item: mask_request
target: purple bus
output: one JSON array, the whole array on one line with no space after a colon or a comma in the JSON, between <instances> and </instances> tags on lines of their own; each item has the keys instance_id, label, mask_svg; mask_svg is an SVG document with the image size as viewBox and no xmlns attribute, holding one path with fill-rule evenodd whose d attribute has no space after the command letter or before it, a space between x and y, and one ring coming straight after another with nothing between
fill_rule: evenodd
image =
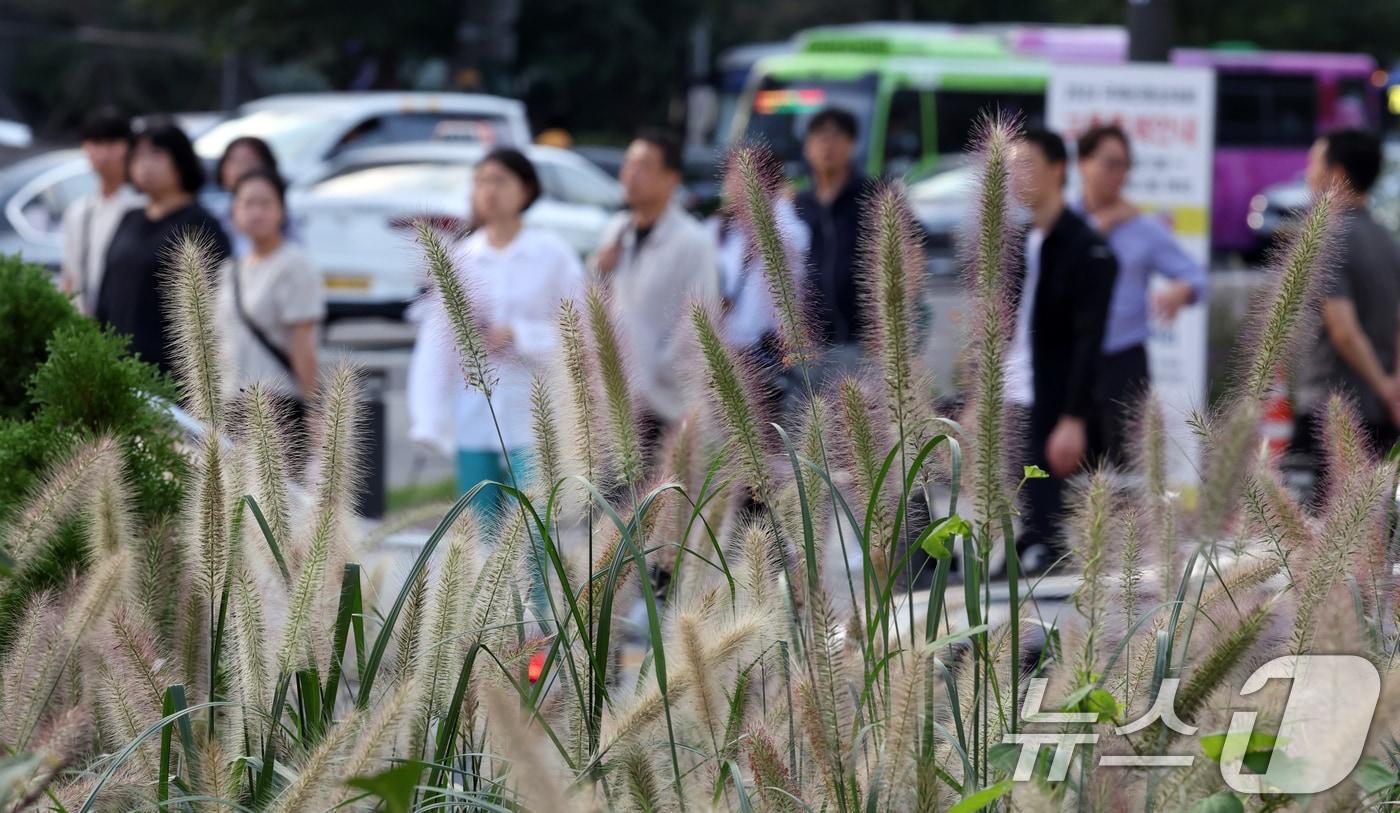
<instances>
[{"instance_id":1,"label":"purple bus","mask_svg":"<svg viewBox=\"0 0 1400 813\"><path fill-rule=\"evenodd\" d=\"M1247 223L1250 199L1269 185L1296 177L1305 168L1307 151L1317 137L1335 127L1379 128L1380 90L1373 80L1377 70L1376 61L1368 55L1214 49L1175 49L1172 54L1172 64L1214 67L1217 77L1212 242L1214 249L1245 252L1257 247Z\"/></svg>"},{"instance_id":2,"label":"purple bus","mask_svg":"<svg viewBox=\"0 0 1400 813\"><path fill-rule=\"evenodd\" d=\"M1381 112L1381 86L1384 78L1372 56L1360 54L1261 51L1244 44L1206 49L1180 48L1171 51L1172 65L1213 67L1217 75L1217 102L1211 234L1214 250L1250 252L1258 247L1247 221L1251 199L1270 185L1293 178L1305 168L1307 150L1318 136L1336 127L1379 128ZM1012 53L1056 63L1113 63L1127 60L1129 41L1123 26L991 25L969 26L970 30L997 35Z\"/></svg>"}]
</instances>

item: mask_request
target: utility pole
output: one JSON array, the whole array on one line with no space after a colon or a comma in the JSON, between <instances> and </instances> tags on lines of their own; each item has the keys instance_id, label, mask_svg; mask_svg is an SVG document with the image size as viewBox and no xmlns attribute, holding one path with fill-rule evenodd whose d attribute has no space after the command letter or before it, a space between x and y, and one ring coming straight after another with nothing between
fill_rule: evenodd
<instances>
[{"instance_id":1,"label":"utility pole","mask_svg":"<svg viewBox=\"0 0 1400 813\"><path fill-rule=\"evenodd\" d=\"M1129 35L1129 56L1131 61L1160 62L1168 61L1174 38L1174 26L1172 0L1128 0L1126 22Z\"/></svg>"}]
</instances>

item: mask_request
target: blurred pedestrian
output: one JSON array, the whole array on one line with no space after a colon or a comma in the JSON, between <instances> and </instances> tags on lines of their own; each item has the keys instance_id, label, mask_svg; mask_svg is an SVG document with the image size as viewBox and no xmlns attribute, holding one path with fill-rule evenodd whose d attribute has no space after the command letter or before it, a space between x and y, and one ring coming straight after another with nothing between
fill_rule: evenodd
<instances>
[{"instance_id":1,"label":"blurred pedestrian","mask_svg":"<svg viewBox=\"0 0 1400 813\"><path fill-rule=\"evenodd\" d=\"M1397 346L1400 342L1400 250L1387 230L1375 220L1368 206L1368 194L1382 170L1382 150L1376 135L1353 129L1332 132L1315 141L1309 154L1305 180L1314 196L1335 187L1341 212L1341 248L1323 289L1322 323L1308 351L1298 380L1293 448L1320 464L1316 457L1327 400L1332 392L1341 392L1353 398L1368 438L1378 452L1387 454L1400 432L1400 372L1397 368Z\"/></svg>"},{"instance_id":2,"label":"blurred pedestrian","mask_svg":"<svg viewBox=\"0 0 1400 813\"><path fill-rule=\"evenodd\" d=\"M120 221L128 211L142 204L141 196L127 183L127 163L132 135L130 120L112 109L102 109L86 120L81 130L81 148L98 180L97 190L74 201L64 212L62 222L62 241L61 287L64 292L73 296L78 310L88 316L93 314L104 268L107 249Z\"/></svg>"},{"instance_id":3,"label":"blurred pedestrian","mask_svg":"<svg viewBox=\"0 0 1400 813\"><path fill-rule=\"evenodd\" d=\"M872 192L873 184L852 162L858 135L857 120L850 112L837 108L827 108L814 114L808 124L803 146L803 154L810 172L810 186L796 197L796 210L810 231L809 275L807 288L813 318L819 334L834 351L833 360L838 366L858 358L856 350L864 329L856 279L862 205ZM845 362L837 361L835 356L843 353L850 358Z\"/></svg>"},{"instance_id":4,"label":"blurred pedestrian","mask_svg":"<svg viewBox=\"0 0 1400 813\"><path fill-rule=\"evenodd\" d=\"M217 220L194 200L205 179L204 169L186 134L170 121L154 121L135 134L127 169L133 185L148 198L145 206L130 211L122 218L109 245L95 310L96 318L131 337L131 350L166 373L173 372L172 334L168 320L166 275L169 256L180 239L188 235L207 242L216 265L230 257L230 242Z\"/></svg>"},{"instance_id":5,"label":"blurred pedestrian","mask_svg":"<svg viewBox=\"0 0 1400 813\"><path fill-rule=\"evenodd\" d=\"M644 440L650 445L659 437L663 429L683 417L689 408L682 391L686 328L690 323L688 303L693 300L719 304L719 277L714 246L701 224L684 211L675 200L682 178L682 143L671 133L652 130L640 133L627 148L620 174L628 211L618 214L605 229L600 249L590 261L610 291L613 311L635 366L637 394L641 402Z\"/></svg>"},{"instance_id":6,"label":"blurred pedestrian","mask_svg":"<svg viewBox=\"0 0 1400 813\"><path fill-rule=\"evenodd\" d=\"M541 195L541 182L531 162L516 149L500 148L489 152L475 167L471 196L471 211L475 228L457 249L457 269L474 301L497 378L490 405L478 389L466 389L448 317L440 302L430 302L411 359L408 382L410 437L419 443L456 456L458 492L463 494L482 481L523 483L534 441L531 424L531 392L533 375L544 370L557 344L557 318L560 301L581 296L585 277L578 255L556 234L524 225L523 214ZM498 495L486 488L474 499L477 509L490 509Z\"/></svg>"},{"instance_id":7,"label":"blurred pedestrian","mask_svg":"<svg viewBox=\"0 0 1400 813\"><path fill-rule=\"evenodd\" d=\"M1016 193L1022 204L1028 208L1031 222L1014 285L1017 295L1014 330L1006 361L1006 400L1028 414L1026 461L1039 466L1051 476L1045 479L1030 479L1025 486L1028 508L1016 546L1025 573L1045 572L1062 549L1058 535L1064 484L1086 461L1089 450L1089 427L1094 418L1095 382L1117 265L1112 251L1096 231L1066 205L1063 190L1067 172L1067 155L1063 139L1048 130L1031 129L1016 143Z\"/></svg>"},{"instance_id":8,"label":"blurred pedestrian","mask_svg":"<svg viewBox=\"0 0 1400 813\"><path fill-rule=\"evenodd\" d=\"M240 257L245 256L251 248L249 241L238 230L232 220L232 194L238 180L248 173L259 170L276 174L280 174L276 158L269 144L263 139L253 136L241 136L229 142L215 167L215 182L226 195L211 199L211 206L224 208L215 212L226 231L231 236L234 255ZM290 219L283 224L284 234L289 233Z\"/></svg>"},{"instance_id":9,"label":"blurred pedestrian","mask_svg":"<svg viewBox=\"0 0 1400 813\"><path fill-rule=\"evenodd\" d=\"M232 218L238 233L250 244L248 254L230 260L221 271L217 316L222 329L223 352L227 373L224 383L230 398L250 384L263 381L292 419L298 431L304 428L305 404L314 396L318 378L319 327L326 314L321 277L303 252L283 236L283 225L287 216L284 181L273 172L256 168L244 174L232 185Z\"/></svg>"},{"instance_id":10,"label":"blurred pedestrian","mask_svg":"<svg viewBox=\"0 0 1400 813\"><path fill-rule=\"evenodd\" d=\"M1090 127L1078 140L1077 149L1083 199L1078 209L1107 240L1118 262L1118 273L1111 300L1097 382L1096 403L1097 451L1119 465L1124 462L1133 424L1132 409L1150 386L1146 345L1150 330L1150 318L1169 324L1184 306L1205 301L1207 289L1206 269L1184 252L1165 223L1153 215L1145 214L1122 196L1132 164L1130 143L1124 131L1115 124ZM1159 275L1169 281L1154 295L1149 294L1153 275Z\"/></svg>"},{"instance_id":11,"label":"blurred pedestrian","mask_svg":"<svg viewBox=\"0 0 1400 813\"><path fill-rule=\"evenodd\" d=\"M752 227L730 211L732 204L744 191L737 167L731 166L724 175L722 192L727 205L705 222L706 228L716 247L720 273L722 304L724 313L723 334L728 342L735 347L761 353L764 345L770 345L777 328L777 315L765 272L765 264L755 245ZM792 200L780 196L774 202L774 217L784 239L791 269L804 269L811 238L809 227L798 216Z\"/></svg>"}]
</instances>

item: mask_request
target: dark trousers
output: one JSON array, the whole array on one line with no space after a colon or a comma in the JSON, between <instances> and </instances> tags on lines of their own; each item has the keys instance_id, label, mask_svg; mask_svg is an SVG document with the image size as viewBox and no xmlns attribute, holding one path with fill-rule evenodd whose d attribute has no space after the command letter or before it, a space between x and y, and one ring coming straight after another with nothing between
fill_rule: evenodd
<instances>
[{"instance_id":1,"label":"dark trousers","mask_svg":"<svg viewBox=\"0 0 1400 813\"><path fill-rule=\"evenodd\" d=\"M1112 464L1123 466L1128 464L1135 423L1142 397L1150 387L1147 351L1142 344L1115 353L1102 355L1096 377L1095 396L1095 419L1089 429L1091 457L1096 460L1101 458Z\"/></svg>"},{"instance_id":2,"label":"dark trousers","mask_svg":"<svg viewBox=\"0 0 1400 813\"><path fill-rule=\"evenodd\" d=\"M1022 489L1024 501L1022 515L1021 531L1017 539L1017 547L1020 551L1034 544L1044 544L1056 550L1061 549L1059 526L1063 515L1064 480L1052 476L1047 478L1027 480ZM1050 468L1046 454L1046 443L1060 416L1056 410L1036 410L1033 406L1029 411L1025 447L1021 455L1022 459L1048 472Z\"/></svg>"}]
</instances>

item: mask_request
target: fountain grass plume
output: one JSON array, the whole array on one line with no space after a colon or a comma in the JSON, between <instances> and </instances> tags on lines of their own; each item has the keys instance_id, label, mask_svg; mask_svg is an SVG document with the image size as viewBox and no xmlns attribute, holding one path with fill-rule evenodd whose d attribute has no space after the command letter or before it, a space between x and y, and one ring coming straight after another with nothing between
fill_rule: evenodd
<instances>
[{"instance_id":1,"label":"fountain grass plume","mask_svg":"<svg viewBox=\"0 0 1400 813\"><path fill-rule=\"evenodd\" d=\"M1177 545L1175 495L1169 487L1167 475L1166 428L1162 402L1156 392L1149 389L1138 402L1138 408L1131 411L1133 423L1129 448L1132 469L1141 474L1143 479L1142 494L1146 527L1144 538L1156 540L1158 563L1155 579L1163 593L1172 590L1180 561Z\"/></svg>"},{"instance_id":2,"label":"fountain grass plume","mask_svg":"<svg viewBox=\"0 0 1400 813\"><path fill-rule=\"evenodd\" d=\"M799 263L800 254L791 248L791 243L776 215L775 202L783 194L786 181L781 172L781 165L766 146L746 145L734 149L728 157L726 177L737 175L739 189L726 190L729 195L728 210L745 228L748 240L746 261L760 260L768 290L776 312L779 338L783 352L783 365L788 366L808 364L815 359L817 344L810 314L804 303L802 284L805 275Z\"/></svg>"},{"instance_id":3,"label":"fountain grass plume","mask_svg":"<svg viewBox=\"0 0 1400 813\"><path fill-rule=\"evenodd\" d=\"M417 647L415 678L419 685L420 707L416 724L425 726L431 718L441 714L450 701L458 663L464 654L465 642L459 633L466 616L466 589L475 582L477 572L472 560L476 549L477 519L467 511L454 526L449 544L436 571Z\"/></svg>"},{"instance_id":4,"label":"fountain grass plume","mask_svg":"<svg viewBox=\"0 0 1400 813\"><path fill-rule=\"evenodd\" d=\"M356 452L361 395L361 378L347 363L338 364L321 386L321 402L316 407L313 423L320 453L320 466L310 533L304 558L293 580L282 645L277 658L278 673L290 673L314 663L315 641L329 629L318 618L327 600L339 593L327 578L341 543L343 515L350 509L345 500L353 493L358 471Z\"/></svg>"},{"instance_id":5,"label":"fountain grass plume","mask_svg":"<svg viewBox=\"0 0 1400 813\"><path fill-rule=\"evenodd\" d=\"M393 674L402 679L407 679L412 673L418 658L418 647L422 628L424 624L429 592L428 570L424 568L417 573L408 592L403 611L400 615L395 631L395 640L396 650Z\"/></svg>"},{"instance_id":6,"label":"fountain grass plume","mask_svg":"<svg viewBox=\"0 0 1400 813\"><path fill-rule=\"evenodd\" d=\"M602 384L610 432L610 447L615 453L623 484L635 490L641 483L643 476L643 451L638 430L636 409L629 387L627 366L605 293L602 288L595 285L588 289L585 298L593 347Z\"/></svg>"},{"instance_id":7,"label":"fountain grass plume","mask_svg":"<svg viewBox=\"0 0 1400 813\"><path fill-rule=\"evenodd\" d=\"M1322 526L1305 558L1292 571L1300 583L1293 634L1293 653L1302 655L1310 651L1319 609L1336 589L1340 589L1347 575L1354 572L1360 575L1367 569L1363 564L1371 543L1381 532L1385 497L1390 485L1390 469L1385 465L1364 464L1342 475L1342 482L1331 485ZM1331 435L1345 430L1333 425L1354 419L1341 405L1340 397L1333 396L1327 415L1327 433Z\"/></svg>"},{"instance_id":8,"label":"fountain grass plume","mask_svg":"<svg viewBox=\"0 0 1400 813\"><path fill-rule=\"evenodd\" d=\"M532 377L531 388L531 421L535 443L533 451L535 482L546 491L565 478L560 435L558 430L559 422L549 384L545 379L537 375Z\"/></svg>"},{"instance_id":9,"label":"fountain grass plume","mask_svg":"<svg viewBox=\"0 0 1400 813\"><path fill-rule=\"evenodd\" d=\"M915 756L926 704L925 677L930 656L918 643L913 648L902 652L894 659L895 673L895 695L891 713L884 721L882 735L879 739L879 784L881 793L885 800L884 810L909 809L913 803L912 794L915 788L910 779L915 769Z\"/></svg>"},{"instance_id":10,"label":"fountain grass plume","mask_svg":"<svg viewBox=\"0 0 1400 813\"><path fill-rule=\"evenodd\" d=\"M222 366L220 353L221 341L216 314L216 291L214 283L218 269L213 241L205 234L188 232L175 241L167 253L164 284L171 293L167 301L168 317L174 332L172 339L174 365L187 408L213 434L220 434L226 428L222 402Z\"/></svg>"},{"instance_id":11,"label":"fountain grass plume","mask_svg":"<svg viewBox=\"0 0 1400 813\"><path fill-rule=\"evenodd\" d=\"M0 743L11 752L19 750L21 732L28 725L27 716L39 707L58 667L59 643L55 634L61 623L61 616L54 591L41 591L30 597L20 618L19 630L7 662L0 669L0 735Z\"/></svg>"},{"instance_id":12,"label":"fountain grass plume","mask_svg":"<svg viewBox=\"0 0 1400 813\"><path fill-rule=\"evenodd\" d=\"M447 245L435 227L429 221L421 220L416 223L416 239L426 261L430 289L434 291L442 307L454 345L457 349L460 366L467 386L479 390L489 399L497 382L494 365L486 348L478 308L472 299Z\"/></svg>"},{"instance_id":13,"label":"fountain grass plume","mask_svg":"<svg viewBox=\"0 0 1400 813\"><path fill-rule=\"evenodd\" d=\"M1075 672L1081 682L1088 682L1098 670L1099 646L1105 638L1108 624L1108 570L1111 565L1110 552L1115 547L1113 518L1119 511L1107 476L1101 469L1092 473L1087 482L1072 501L1073 511L1068 527L1070 548L1081 569L1082 581L1074 593L1073 602L1076 609L1085 620L1084 649L1076 655Z\"/></svg>"},{"instance_id":14,"label":"fountain grass plume","mask_svg":"<svg viewBox=\"0 0 1400 813\"><path fill-rule=\"evenodd\" d=\"M925 270L925 264L916 234L917 227L904 195L897 186L887 185L878 190L871 201L862 244L863 255L858 276L860 295L866 315L866 341L879 365L884 387L884 406L909 458L913 458L930 435L931 416L927 407L932 389L915 374L914 361L918 356L915 308Z\"/></svg>"},{"instance_id":15,"label":"fountain grass plume","mask_svg":"<svg viewBox=\"0 0 1400 813\"><path fill-rule=\"evenodd\" d=\"M775 479L767 461L773 445L754 392L754 377L743 361L728 348L718 334L714 318L703 304L692 304L691 316L697 344L703 361L706 387L711 404L746 483L758 499L771 504L774 494Z\"/></svg>"},{"instance_id":16,"label":"fountain grass plume","mask_svg":"<svg viewBox=\"0 0 1400 813\"><path fill-rule=\"evenodd\" d=\"M853 474L855 506L867 505L874 494L884 455L883 449L888 446L874 420L870 403L859 381L851 376L840 381L837 387L844 461L845 467ZM889 507L882 495L876 502L870 526L866 530L870 554L882 581L890 576L887 570L895 552L890 548L893 538Z\"/></svg>"},{"instance_id":17,"label":"fountain grass plume","mask_svg":"<svg viewBox=\"0 0 1400 813\"><path fill-rule=\"evenodd\" d=\"M266 623L263 614L263 597L249 568L244 564L235 568L230 598L229 621L229 636L233 655L229 678L232 696L245 707L244 734L250 744L260 748L264 729L261 718L254 713L246 713L250 709L263 710L271 707L271 675L268 655L270 648Z\"/></svg>"},{"instance_id":18,"label":"fountain grass plume","mask_svg":"<svg viewBox=\"0 0 1400 813\"><path fill-rule=\"evenodd\" d=\"M281 546L286 547L291 543L291 504L288 489L288 449L285 428L291 418L287 410L264 384L254 383L246 389L241 410L242 420L238 435L247 458L245 469L251 473L251 492L266 520L273 537Z\"/></svg>"},{"instance_id":19,"label":"fountain grass plume","mask_svg":"<svg viewBox=\"0 0 1400 813\"><path fill-rule=\"evenodd\" d=\"M1014 329L1007 273L1014 255L1013 236L1017 231L1011 220L1011 151L1015 128L1011 121L998 117L985 119L979 124L981 164L976 212L965 277L974 302L973 333L969 345L970 390L975 418L974 435L973 494L982 521L990 527L991 519L1009 510L1007 452L1002 438L1018 436L1010 430L1005 407L1004 374L1006 352ZM990 545L991 532L982 534Z\"/></svg>"},{"instance_id":20,"label":"fountain grass plume","mask_svg":"<svg viewBox=\"0 0 1400 813\"><path fill-rule=\"evenodd\" d=\"M1200 493L1201 502L1197 521L1199 538L1208 542L1218 541L1229 533L1238 514L1240 500L1248 482L1249 467L1253 460L1253 450L1258 445L1261 410L1259 402L1252 399L1239 399L1211 418L1206 425L1209 441L1205 446L1205 462Z\"/></svg>"},{"instance_id":21,"label":"fountain grass plume","mask_svg":"<svg viewBox=\"0 0 1400 813\"><path fill-rule=\"evenodd\" d=\"M1276 283L1263 301L1263 306L1254 312L1244 335L1249 336L1253 352L1242 354L1245 361L1237 387L1238 396L1256 401L1263 400L1278 374L1287 372L1301 356L1296 352L1299 340L1306 337L1318 314L1318 299L1324 283L1325 271L1336 254L1335 237L1341 209L1336 189L1325 192L1316 198L1285 251L1275 257Z\"/></svg>"},{"instance_id":22,"label":"fountain grass plume","mask_svg":"<svg viewBox=\"0 0 1400 813\"><path fill-rule=\"evenodd\" d=\"M781 813L797 813L805 808L798 800L802 798L802 793L790 772L778 745L765 729L749 730L745 738L744 749L757 792L763 803L763 809Z\"/></svg>"},{"instance_id":23,"label":"fountain grass plume","mask_svg":"<svg viewBox=\"0 0 1400 813\"><path fill-rule=\"evenodd\" d=\"M573 301L565 298L559 305L558 326L560 341L559 372L564 380L559 390L563 395L562 426L571 429L572 439L563 446L562 461L572 461L573 465L563 467L566 472L579 474L600 489L608 488L604 450L604 433L595 409L593 383L598 375L595 362L588 348L581 315Z\"/></svg>"},{"instance_id":24,"label":"fountain grass plume","mask_svg":"<svg viewBox=\"0 0 1400 813\"><path fill-rule=\"evenodd\" d=\"M90 500L86 505L87 525L84 537L90 562L96 561L119 550L133 546L136 524L133 511L131 489L123 459L118 455L105 456L94 471L95 481Z\"/></svg>"},{"instance_id":25,"label":"fountain grass plume","mask_svg":"<svg viewBox=\"0 0 1400 813\"><path fill-rule=\"evenodd\" d=\"M104 437L80 447L76 453L51 467L28 497L12 525L5 529L5 537L11 558L21 567L29 563L41 545L46 544L63 523L84 505L83 499L95 478L108 470L112 460L119 454L119 446L113 438Z\"/></svg>"}]
</instances>

